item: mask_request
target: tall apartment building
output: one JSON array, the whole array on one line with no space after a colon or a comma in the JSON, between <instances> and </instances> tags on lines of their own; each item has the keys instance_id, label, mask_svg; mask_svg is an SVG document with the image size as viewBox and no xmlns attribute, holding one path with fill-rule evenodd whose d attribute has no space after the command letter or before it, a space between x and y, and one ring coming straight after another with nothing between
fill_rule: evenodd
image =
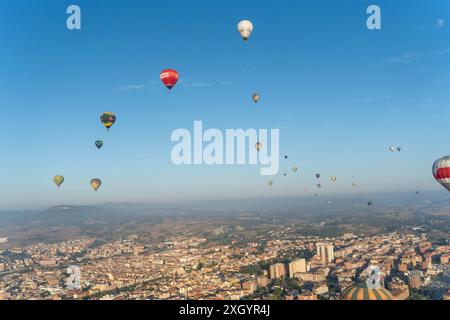
<instances>
[{"instance_id":1,"label":"tall apartment building","mask_svg":"<svg viewBox=\"0 0 450 320\"><path fill-rule=\"evenodd\" d=\"M278 263L270 265L270 278L273 279L280 278L286 275L286 269L284 264L282 263Z\"/></svg>"},{"instance_id":2,"label":"tall apartment building","mask_svg":"<svg viewBox=\"0 0 450 320\"><path fill-rule=\"evenodd\" d=\"M317 251L317 255L319 255L323 263L326 264L333 262L334 258L334 248L333 244L329 243L317 243L316 245Z\"/></svg>"},{"instance_id":3,"label":"tall apartment building","mask_svg":"<svg viewBox=\"0 0 450 320\"><path fill-rule=\"evenodd\" d=\"M306 260L302 258L289 263L288 267L289 275L290 278L293 278L295 273L306 273L307 271L307 269Z\"/></svg>"}]
</instances>

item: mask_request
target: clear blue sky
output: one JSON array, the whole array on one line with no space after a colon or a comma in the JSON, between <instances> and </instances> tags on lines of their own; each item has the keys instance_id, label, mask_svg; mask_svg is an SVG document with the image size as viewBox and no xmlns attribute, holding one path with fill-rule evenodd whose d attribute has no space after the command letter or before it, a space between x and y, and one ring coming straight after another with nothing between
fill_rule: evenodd
<instances>
[{"instance_id":1,"label":"clear blue sky","mask_svg":"<svg viewBox=\"0 0 450 320\"><path fill-rule=\"evenodd\" d=\"M315 172L322 173L322 193L329 194L419 190L446 191L435 182L431 174L433 160L450 153L448 124L450 120L450 4L449 0L345 1L205 1L136 1L69 1L7 0L0 3L0 209L43 207L56 204L85 204L112 201L156 201L176 199L215 199L277 195L305 195L304 188L315 189ZM280 128L281 153L290 155L288 160L281 159L282 168L271 189L266 185L267 177L259 176L259 166L175 166L170 161L171 133L176 128L192 128L193 120L201 120L207 128ZM179 70L182 80L169 95L159 80L159 73L164 67ZM369 4L379 4L382 10L382 31L371 31L366 28L366 9ZM82 9L82 31L66 30L66 7L77 3ZM235 26L241 18L253 21L255 29L248 43L241 40ZM104 111L115 111L118 120L109 133L100 125L99 116ZM89 188L89 180L95 177L103 179L103 187L96 193ZM51 180L56 173L66 176L63 186L58 190ZM256 105L249 99L254 91L262 93L261 102ZM295 164L300 168L298 174L282 177ZM402 152L391 153L386 149L391 145L402 146ZM100 152L93 146L96 139L105 140ZM335 184L328 180L333 174L339 178ZM356 191L350 186L353 180L359 185Z\"/></svg>"}]
</instances>

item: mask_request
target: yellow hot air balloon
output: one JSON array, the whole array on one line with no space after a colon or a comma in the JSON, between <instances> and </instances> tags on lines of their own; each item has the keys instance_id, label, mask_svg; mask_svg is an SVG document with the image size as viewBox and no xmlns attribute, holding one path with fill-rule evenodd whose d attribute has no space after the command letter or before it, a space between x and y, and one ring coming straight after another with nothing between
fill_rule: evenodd
<instances>
[{"instance_id":1,"label":"yellow hot air balloon","mask_svg":"<svg viewBox=\"0 0 450 320\"><path fill-rule=\"evenodd\" d=\"M107 129L109 132L109 128L115 123L116 119L116 117L114 113L110 112L105 112L101 114L100 119L102 123Z\"/></svg>"},{"instance_id":2,"label":"yellow hot air balloon","mask_svg":"<svg viewBox=\"0 0 450 320\"><path fill-rule=\"evenodd\" d=\"M101 179L95 178L90 181L90 183L92 188L96 191L99 189L102 183Z\"/></svg>"},{"instance_id":3,"label":"yellow hot air balloon","mask_svg":"<svg viewBox=\"0 0 450 320\"><path fill-rule=\"evenodd\" d=\"M332 176L331 179L331 181L335 182L337 179L335 176Z\"/></svg>"},{"instance_id":4,"label":"yellow hot air balloon","mask_svg":"<svg viewBox=\"0 0 450 320\"><path fill-rule=\"evenodd\" d=\"M260 151L262 147L262 143L258 142L255 144L255 148L258 150L256 151Z\"/></svg>"},{"instance_id":5,"label":"yellow hot air balloon","mask_svg":"<svg viewBox=\"0 0 450 320\"><path fill-rule=\"evenodd\" d=\"M64 181L64 177L60 175L58 175L54 177L53 179L54 183L57 185L58 189Z\"/></svg>"},{"instance_id":6,"label":"yellow hot air balloon","mask_svg":"<svg viewBox=\"0 0 450 320\"><path fill-rule=\"evenodd\" d=\"M256 103L259 102L260 98L261 98L260 94L256 93L255 92L252 96L252 100Z\"/></svg>"}]
</instances>

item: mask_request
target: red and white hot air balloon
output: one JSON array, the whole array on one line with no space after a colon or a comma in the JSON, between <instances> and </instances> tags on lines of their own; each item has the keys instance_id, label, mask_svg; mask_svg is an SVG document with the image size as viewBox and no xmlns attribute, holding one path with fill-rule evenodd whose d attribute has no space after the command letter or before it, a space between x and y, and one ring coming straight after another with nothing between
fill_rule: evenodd
<instances>
[{"instance_id":1,"label":"red and white hot air balloon","mask_svg":"<svg viewBox=\"0 0 450 320\"><path fill-rule=\"evenodd\" d=\"M450 191L450 156L445 156L435 161L433 165L433 174L436 180L444 187L449 191Z\"/></svg>"},{"instance_id":2,"label":"red and white hot air balloon","mask_svg":"<svg viewBox=\"0 0 450 320\"><path fill-rule=\"evenodd\" d=\"M160 72L160 78L164 85L165 85L170 91L173 87L177 82L179 78L179 75L177 71L172 69L166 69Z\"/></svg>"}]
</instances>

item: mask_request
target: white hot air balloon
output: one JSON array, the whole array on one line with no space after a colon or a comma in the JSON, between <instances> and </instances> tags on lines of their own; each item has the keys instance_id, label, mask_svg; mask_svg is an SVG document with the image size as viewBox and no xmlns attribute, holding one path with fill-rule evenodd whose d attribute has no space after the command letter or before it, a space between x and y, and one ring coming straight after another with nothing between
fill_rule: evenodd
<instances>
[{"instance_id":1,"label":"white hot air balloon","mask_svg":"<svg viewBox=\"0 0 450 320\"><path fill-rule=\"evenodd\" d=\"M445 156L435 161L432 169L433 175L438 182L445 188L449 191L450 191L450 156Z\"/></svg>"},{"instance_id":2,"label":"white hot air balloon","mask_svg":"<svg viewBox=\"0 0 450 320\"><path fill-rule=\"evenodd\" d=\"M243 20L238 23L238 30L244 41L247 41L251 34L253 30L253 23L247 20Z\"/></svg>"}]
</instances>

